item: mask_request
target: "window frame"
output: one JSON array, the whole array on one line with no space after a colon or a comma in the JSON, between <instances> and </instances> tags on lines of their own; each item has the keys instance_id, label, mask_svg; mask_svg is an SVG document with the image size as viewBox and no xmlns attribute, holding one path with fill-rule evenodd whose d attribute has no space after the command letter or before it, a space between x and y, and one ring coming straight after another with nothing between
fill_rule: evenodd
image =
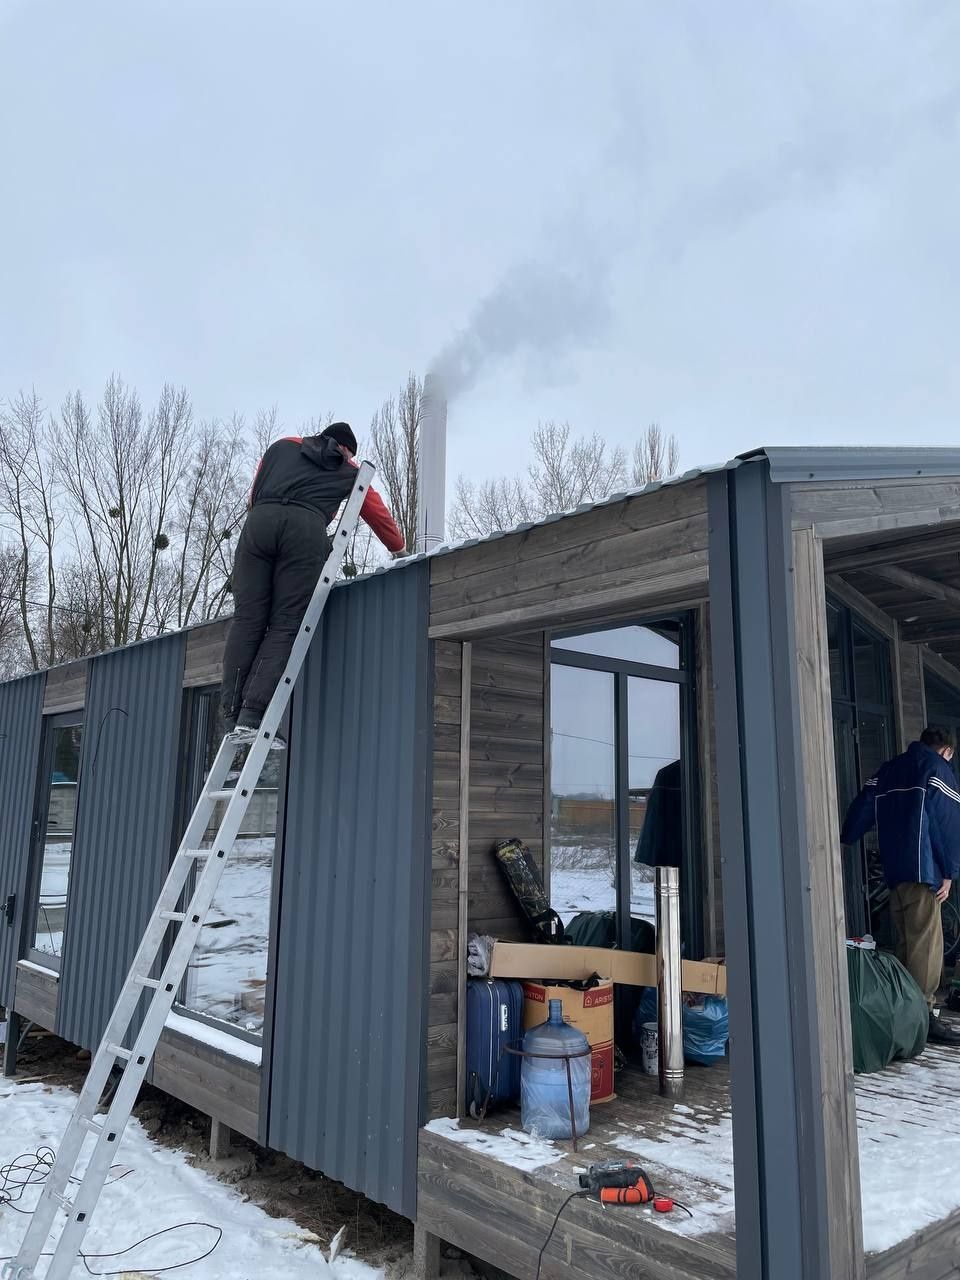
<instances>
[{"instance_id":1,"label":"window frame","mask_svg":"<svg viewBox=\"0 0 960 1280\"><path fill-rule=\"evenodd\" d=\"M43 857L48 829L55 735L58 729L80 727L81 743L78 763L73 830L71 834L70 867L74 856L86 741L85 707L76 710L44 715L42 719L41 746L37 768L28 863L27 909L24 913L22 959L58 974L62 972L62 956L39 950L35 945L40 907L39 897L42 880ZM68 872L67 892L64 909L64 939L67 933L72 878Z\"/></svg>"},{"instance_id":2,"label":"window frame","mask_svg":"<svg viewBox=\"0 0 960 1280\"><path fill-rule=\"evenodd\" d=\"M203 781L203 751L198 733L205 726L209 733L209 707L220 698L221 684L211 683L183 688L181 722L185 727L177 768L175 819L170 858L172 862L195 807ZM289 708L280 726L288 745L282 756L281 776L277 788L277 818L271 878L267 964L268 976L274 956L274 930L277 913L275 904L279 888L279 872L282 856L285 825L286 794L289 774ZM187 974L185 970L184 978L173 1005L173 1012L185 1019L234 1036L238 1039L259 1047L265 1044L264 1030L267 1020L267 1009L260 1032L256 1032L205 1012L191 1008L180 998L185 992Z\"/></svg>"},{"instance_id":3,"label":"window frame","mask_svg":"<svg viewBox=\"0 0 960 1280\"><path fill-rule=\"evenodd\" d=\"M698 695L696 655L696 615L692 610L644 617L620 619L605 625L595 623L549 633L549 664L606 672L613 675L615 770L616 919L618 948L629 949L631 940L631 889L633 850L630 835L629 760L629 681L631 677L677 684L680 692L679 722L683 800L682 816L681 923L683 942L688 958L702 958L705 944L705 874L702 837L702 798L700 793ZM678 631L678 667L666 667L554 647L554 641L629 626L651 628L667 623L675 625ZM545 840L546 857L551 856L552 844Z\"/></svg>"},{"instance_id":4,"label":"window frame","mask_svg":"<svg viewBox=\"0 0 960 1280\"><path fill-rule=\"evenodd\" d=\"M898 742L898 709L894 683L895 673L893 646L891 639L854 608L828 591L825 604L838 614L838 646L840 666L844 687L839 693L831 687L831 712L836 757L836 736L838 725L851 737L855 796L866 783L862 758L860 722L861 715L868 714L884 717L888 724L885 758L889 759L896 753ZM888 701L879 702L861 697L858 692L856 675L855 634L857 630L886 655L882 677ZM877 926L872 919L869 898L869 853L864 839L857 845L860 876L859 903L853 904L846 900L848 878L844 876L845 898L844 903L848 934L854 937ZM835 758L835 772L839 795L840 762Z\"/></svg>"}]
</instances>

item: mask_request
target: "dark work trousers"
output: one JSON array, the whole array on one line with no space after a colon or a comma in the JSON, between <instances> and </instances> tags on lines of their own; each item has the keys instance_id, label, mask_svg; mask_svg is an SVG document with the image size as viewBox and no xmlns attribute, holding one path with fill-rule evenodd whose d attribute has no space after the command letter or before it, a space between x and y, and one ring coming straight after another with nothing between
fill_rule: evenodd
<instances>
[{"instance_id":1,"label":"dark work trousers","mask_svg":"<svg viewBox=\"0 0 960 1280\"><path fill-rule=\"evenodd\" d=\"M262 715L280 680L308 604L330 549L325 520L319 512L291 504L265 502L255 504L248 514L239 539L231 578L235 607L225 646L222 691L224 716L235 720L243 706Z\"/></svg>"}]
</instances>

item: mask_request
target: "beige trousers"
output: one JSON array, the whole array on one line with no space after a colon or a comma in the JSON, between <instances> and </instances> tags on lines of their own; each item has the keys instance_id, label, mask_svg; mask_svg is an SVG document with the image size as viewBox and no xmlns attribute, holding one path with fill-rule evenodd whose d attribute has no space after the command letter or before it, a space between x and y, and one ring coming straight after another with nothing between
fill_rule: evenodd
<instances>
[{"instance_id":1,"label":"beige trousers","mask_svg":"<svg viewBox=\"0 0 960 1280\"><path fill-rule=\"evenodd\" d=\"M928 1005L933 1009L936 992L940 984L943 965L943 938L940 905L929 885L915 883L902 883L891 890L890 899L891 914L897 937L896 956L910 973L925 995Z\"/></svg>"}]
</instances>

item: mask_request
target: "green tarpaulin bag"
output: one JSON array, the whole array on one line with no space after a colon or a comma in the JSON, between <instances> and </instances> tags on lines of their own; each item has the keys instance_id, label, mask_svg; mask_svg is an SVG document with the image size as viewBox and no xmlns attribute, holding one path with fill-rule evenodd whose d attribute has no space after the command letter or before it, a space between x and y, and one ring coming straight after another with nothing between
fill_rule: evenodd
<instances>
[{"instance_id":1,"label":"green tarpaulin bag","mask_svg":"<svg viewBox=\"0 0 960 1280\"><path fill-rule=\"evenodd\" d=\"M615 912L609 911L580 912L566 927L566 939L574 945L608 948L615 946L616 930ZM632 917L631 924L632 945L630 949L635 952L651 954L655 953L655 930L647 920Z\"/></svg>"},{"instance_id":2,"label":"green tarpaulin bag","mask_svg":"<svg viewBox=\"0 0 960 1280\"><path fill-rule=\"evenodd\" d=\"M912 977L896 958L884 952L847 946L847 958L853 1037L854 1072L859 1073L879 1072L896 1059L910 1059L919 1055L926 1046L929 1018L925 997Z\"/></svg>"}]
</instances>

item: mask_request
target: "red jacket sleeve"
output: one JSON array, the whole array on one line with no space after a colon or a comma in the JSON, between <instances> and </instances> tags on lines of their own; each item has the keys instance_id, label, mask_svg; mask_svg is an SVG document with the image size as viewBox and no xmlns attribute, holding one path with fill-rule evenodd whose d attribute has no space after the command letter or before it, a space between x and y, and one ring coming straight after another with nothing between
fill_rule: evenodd
<instances>
[{"instance_id":1,"label":"red jacket sleeve","mask_svg":"<svg viewBox=\"0 0 960 1280\"><path fill-rule=\"evenodd\" d=\"M368 490L361 509L361 516L386 548L393 553L404 550L404 538L389 510L376 490L371 486Z\"/></svg>"}]
</instances>

